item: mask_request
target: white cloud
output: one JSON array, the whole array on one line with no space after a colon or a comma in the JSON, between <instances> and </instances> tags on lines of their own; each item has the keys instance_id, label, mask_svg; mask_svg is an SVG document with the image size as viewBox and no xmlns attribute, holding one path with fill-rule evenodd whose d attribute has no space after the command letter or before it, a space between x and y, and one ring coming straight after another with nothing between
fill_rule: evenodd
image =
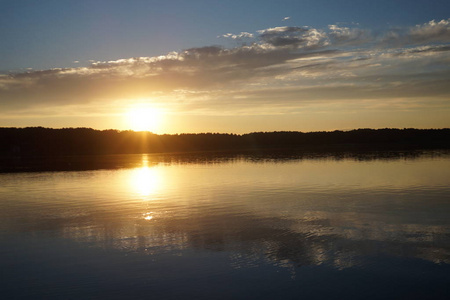
<instances>
[{"instance_id":1,"label":"white cloud","mask_svg":"<svg viewBox=\"0 0 450 300\"><path fill-rule=\"evenodd\" d=\"M408 36L411 38L414 43L440 42L450 42L450 19L442 20L438 22L434 20L424 24L413 27L410 31Z\"/></svg>"},{"instance_id":2,"label":"white cloud","mask_svg":"<svg viewBox=\"0 0 450 300\"><path fill-rule=\"evenodd\" d=\"M406 45L417 45L431 43L450 43L450 19L442 20L438 22L434 20L430 21L430 22L415 26L411 28L398 28L388 31L382 38L381 42L387 45L405 46Z\"/></svg>"},{"instance_id":3,"label":"white cloud","mask_svg":"<svg viewBox=\"0 0 450 300\"><path fill-rule=\"evenodd\" d=\"M328 34L333 44L358 44L363 43L368 41L370 37L370 31L357 28L341 27L337 25L329 25L328 27L330 31Z\"/></svg>"},{"instance_id":4,"label":"white cloud","mask_svg":"<svg viewBox=\"0 0 450 300\"><path fill-rule=\"evenodd\" d=\"M236 34L228 33L221 36L221 37L230 38L236 40L240 40L246 38L253 38L254 36L253 34L246 32L241 32L240 34Z\"/></svg>"}]
</instances>

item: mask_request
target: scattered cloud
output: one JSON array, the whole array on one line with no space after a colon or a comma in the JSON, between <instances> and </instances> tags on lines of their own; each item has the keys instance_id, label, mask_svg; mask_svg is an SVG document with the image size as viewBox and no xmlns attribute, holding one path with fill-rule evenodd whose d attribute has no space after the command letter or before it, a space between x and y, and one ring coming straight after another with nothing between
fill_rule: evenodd
<instances>
[{"instance_id":1,"label":"scattered cloud","mask_svg":"<svg viewBox=\"0 0 450 300\"><path fill-rule=\"evenodd\" d=\"M187 110L205 108L223 110L246 110L251 114L258 106L273 107L277 111L302 107L311 103L329 103L333 101L355 101L359 99L382 100L423 98L424 103L441 103L450 97L450 69L450 29L449 20L427 22L410 28L390 30L382 34L374 35L368 30L350 25L331 25L323 29L302 26L286 26L263 29L254 33L244 32L237 34L227 33L220 37L240 41L245 39L248 43L229 48L220 45L192 48L160 56L127 58L111 61L92 61L88 67L62 68L0 75L0 108L4 111L24 110L52 106L82 105L136 99L151 98L155 101L173 102Z\"/></svg>"}]
</instances>

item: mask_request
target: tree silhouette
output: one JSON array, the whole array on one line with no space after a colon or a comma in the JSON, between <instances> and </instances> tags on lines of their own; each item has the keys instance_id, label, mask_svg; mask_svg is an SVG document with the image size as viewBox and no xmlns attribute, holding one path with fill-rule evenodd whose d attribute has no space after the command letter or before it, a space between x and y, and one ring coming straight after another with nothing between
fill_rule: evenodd
<instances>
[{"instance_id":1,"label":"tree silhouette","mask_svg":"<svg viewBox=\"0 0 450 300\"><path fill-rule=\"evenodd\" d=\"M267 132L257 132L240 135L234 134L211 133L159 135L148 132L120 131L111 129L102 131L89 128L71 128L55 129L39 127L29 127L25 128L0 128L0 155L5 156L71 155L90 154L113 154L212 151L272 151L278 149L292 149L313 151L326 150L400 150L423 149L450 149L450 129L359 129L347 131L317 132L299 132L289 131Z\"/></svg>"}]
</instances>

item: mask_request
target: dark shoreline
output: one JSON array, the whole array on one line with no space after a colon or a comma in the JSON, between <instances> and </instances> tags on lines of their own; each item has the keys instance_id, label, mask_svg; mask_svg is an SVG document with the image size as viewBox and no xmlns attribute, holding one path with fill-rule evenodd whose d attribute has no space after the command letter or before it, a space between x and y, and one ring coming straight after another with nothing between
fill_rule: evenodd
<instances>
[{"instance_id":1,"label":"dark shoreline","mask_svg":"<svg viewBox=\"0 0 450 300\"><path fill-rule=\"evenodd\" d=\"M328 157L335 159L348 158L361 160L376 159L395 159L404 157L413 158L424 152L437 153L450 151L450 129L359 129L348 131L318 132L259 132L240 135L212 133L161 135L145 132L106 130L101 131L88 128L74 128L56 129L37 127L28 128L0 128L0 172L58 171L77 170L112 169L126 167L136 167L143 163L140 155L131 160L129 154L147 154L156 162L174 161L181 163L199 160L204 161L215 161L230 160L245 156L255 159L296 159Z\"/></svg>"}]
</instances>

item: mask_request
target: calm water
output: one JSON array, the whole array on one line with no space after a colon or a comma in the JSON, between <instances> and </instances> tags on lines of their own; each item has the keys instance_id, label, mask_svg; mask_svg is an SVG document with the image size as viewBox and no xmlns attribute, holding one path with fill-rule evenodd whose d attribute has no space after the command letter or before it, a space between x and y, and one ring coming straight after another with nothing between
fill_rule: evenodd
<instances>
[{"instance_id":1,"label":"calm water","mask_svg":"<svg viewBox=\"0 0 450 300\"><path fill-rule=\"evenodd\" d=\"M450 299L450 154L426 154L417 156L394 155L347 157L343 156L301 157L228 156L217 157L191 156L185 157L141 155L111 156L106 160L119 162L113 168L83 171L12 173L0 174L0 284L2 299Z\"/></svg>"}]
</instances>

